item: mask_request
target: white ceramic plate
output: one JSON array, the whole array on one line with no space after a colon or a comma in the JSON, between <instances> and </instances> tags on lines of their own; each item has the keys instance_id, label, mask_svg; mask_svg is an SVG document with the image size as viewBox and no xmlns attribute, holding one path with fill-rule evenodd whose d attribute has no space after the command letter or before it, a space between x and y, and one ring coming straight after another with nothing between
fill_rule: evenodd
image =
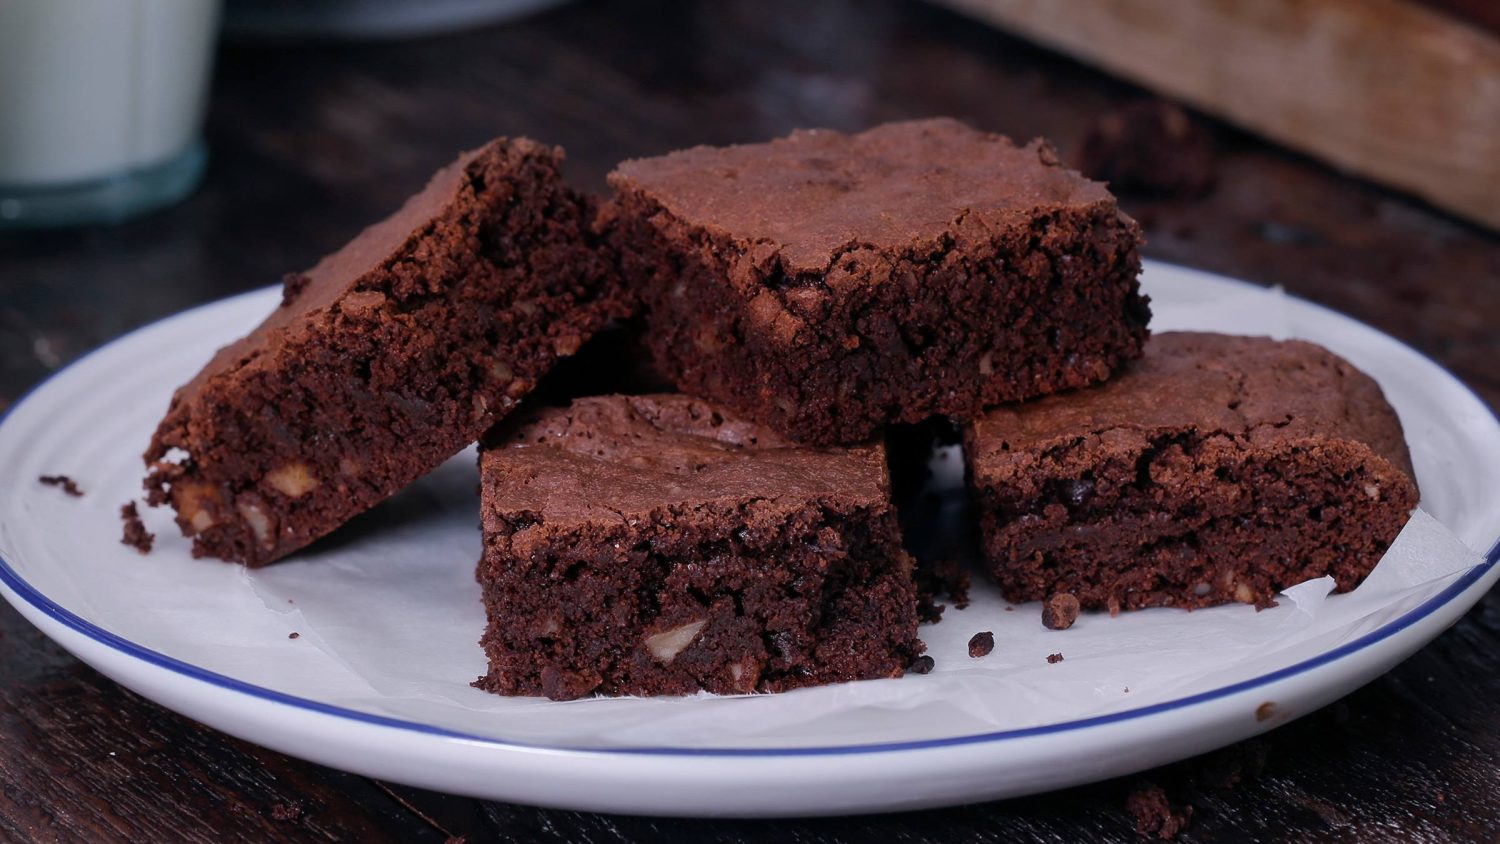
<instances>
[{"instance_id":1,"label":"white ceramic plate","mask_svg":"<svg viewBox=\"0 0 1500 844\"><path fill-rule=\"evenodd\" d=\"M306 554L259 572L191 557L163 513L149 515L158 547L146 558L121 545L117 508L139 491L139 455L170 394L223 342L254 324L276 301L276 290L257 291L180 314L113 342L61 371L10 410L0 426L0 591L28 619L79 658L142 695L221 730L290 754L369 776L478 797L591 810L654 814L760 816L892 811L1019 795L1126 774L1235 742L1323 706L1389 669L1457 620L1500 577L1500 426L1481 401L1436 365L1387 336L1320 307L1244 284L1170 266L1149 265L1143 283L1156 302L1157 326L1307 337L1338 351L1375 376L1401 414L1417 467L1429 533L1400 541L1404 568L1382 561L1383 585L1327 598L1311 583L1263 614L1241 605L1190 613L1162 610L1083 618L1069 632L1042 631L1033 606L1010 609L987 587L977 587L974 606L922 631L939 665L933 674L755 697L555 702L492 697L466 685L484 666L476 642L483 619L471 570L478 551L472 456L464 455ZM971 632L993 629L997 651L982 661L961 652ZM77 500L34 480L56 472L73 475L88 492ZM1043 658L1054 649L1068 656L1054 667Z\"/></svg>"}]
</instances>

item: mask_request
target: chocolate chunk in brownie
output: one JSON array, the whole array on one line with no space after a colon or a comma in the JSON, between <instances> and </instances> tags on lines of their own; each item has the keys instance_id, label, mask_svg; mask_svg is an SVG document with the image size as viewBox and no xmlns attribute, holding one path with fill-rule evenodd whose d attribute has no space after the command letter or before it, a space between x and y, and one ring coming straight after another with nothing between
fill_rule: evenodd
<instances>
[{"instance_id":1,"label":"chocolate chunk in brownie","mask_svg":"<svg viewBox=\"0 0 1500 844\"><path fill-rule=\"evenodd\" d=\"M1079 600L1073 595L1068 593L1062 593L1051 596L1043 603L1042 620L1044 626L1049 629L1059 630L1071 627L1080 613L1081 607Z\"/></svg>"},{"instance_id":2,"label":"chocolate chunk in brownie","mask_svg":"<svg viewBox=\"0 0 1500 844\"><path fill-rule=\"evenodd\" d=\"M930 656L924 654L916 658L907 669L907 672L922 675L929 674L935 667L935 660Z\"/></svg>"},{"instance_id":3,"label":"chocolate chunk in brownie","mask_svg":"<svg viewBox=\"0 0 1500 844\"><path fill-rule=\"evenodd\" d=\"M797 441L819 444L862 442L886 422L916 422L936 414L971 420L986 406L1095 383L1141 351L1149 311L1137 288L1139 231L1104 187L1060 166L1051 148L1041 141L1023 145L943 119L885 125L857 135L805 130L769 143L721 148L701 147L622 164L610 177L617 199L607 213L627 270L646 302L651 349L659 366L682 390L723 403Z\"/></svg>"},{"instance_id":4,"label":"chocolate chunk in brownie","mask_svg":"<svg viewBox=\"0 0 1500 844\"><path fill-rule=\"evenodd\" d=\"M968 653L971 658L981 658L990 654L993 650L995 645L993 631L985 631L974 634L968 644Z\"/></svg>"},{"instance_id":5,"label":"chocolate chunk in brownie","mask_svg":"<svg viewBox=\"0 0 1500 844\"><path fill-rule=\"evenodd\" d=\"M1418 493L1399 421L1373 380L1328 350L1305 342L1177 332L1152 339L1144 358L1101 386L992 411L966 429L966 448L988 566L1009 600L1029 602L1067 591L1086 608L1199 607L1234 601L1261 605L1280 590L1308 579L1331 574L1340 590L1353 589L1373 568L1417 505Z\"/></svg>"},{"instance_id":6,"label":"chocolate chunk in brownie","mask_svg":"<svg viewBox=\"0 0 1500 844\"><path fill-rule=\"evenodd\" d=\"M572 354L601 326L629 309L613 260L601 244L592 202L566 188L560 180L561 151L525 140L500 140L458 158L393 216L373 226L309 271L287 276L283 304L249 335L225 348L175 396L145 455L151 504L170 503L196 554L261 565L295 551L380 501L461 450L514 408L558 359Z\"/></svg>"},{"instance_id":7,"label":"chocolate chunk in brownie","mask_svg":"<svg viewBox=\"0 0 1500 844\"><path fill-rule=\"evenodd\" d=\"M137 503L130 501L120 507L120 514L123 524L122 544L133 547L140 553L144 555L152 551L155 535L147 530L139 514Z\"/></svg>"},{"instance_id":8,"label":"chocolate chunk in brownie","mask_svg":"<svg viewBox=\"0 0 1500 844\"><path fill-rule=\"evenodd\" d=\"M489 621L482 640L490 671L475 685L495 693L568 699L588 695L772 692L828 682L899 676L923 648L918 636L911 560L902 549L891 505L883 449L877 445L840 449L803 448L701 400L680 395L588 397L505 425L488 437L481 458L483 553L478 570Z\"/></svg>"},{"instance_id":9,"label":"chocolate chunk in brownie","mask_svg":"<svg viewBox=\"0 0 1500 844\"><path fill-rule=\"evenodd\" d=\"M44 485L58 487L66 494L73 497L82 497L84 492L73 479L66 475L43 475L38 478L38 482Z\"/></svg>"}]
</instances>

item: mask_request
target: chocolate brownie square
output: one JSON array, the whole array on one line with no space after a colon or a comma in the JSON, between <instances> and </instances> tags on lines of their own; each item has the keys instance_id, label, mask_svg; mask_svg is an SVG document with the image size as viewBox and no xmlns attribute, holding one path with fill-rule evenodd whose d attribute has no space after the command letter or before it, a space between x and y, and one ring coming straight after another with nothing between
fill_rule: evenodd
<instances>
[{"instance_id":1,"label":"chocolate brownie square","mask_svg":"<svg viewBox=\"0 0 1500 844\"><path fill-rule=\"evenodd\" d=\"M1009 600L1029 601L1069 592L1086 608L1199 607L1233 601L1267 606L1279 589L1330 574L1341 591L1353 588L1370 572L1407 520L1419 497L1400 423L1373 380L1328 350L1306 342L1195 333L1167 333L1152 338L1143 358L1103 385L992 411L966 428L965 443L971 487L980 516L986 564Z\"/></svg>"},{"instance_id":2,"label":"chocolate brownie square","mask_svg":"<svg viewBox=\"0 0 1500 844\"><path fill-rule=\"evenodd\" d=\"M565 187L559 177L562 151L529 141L501 139L457 159L391 217L369 228L308 272L287 277L282 304L248 335L222 350L176 394L145 455L151 504L171 503L195 553L260 566L293 552L375 504L458 452L510 411L559 358L571 355L600 326L630 309L616 266L596 231L595 204Z\"/></svg>"},{"instance_id":3,"label":"chocolate brownie square","mask_svg":"<svg viewBox=\"0 0 1500 844\"><path fill-rule=\"evenodd\" d=\"M884 125L857 135L805 130L768 143L720 148L701 147L621 164L610 177L617 199L608 211L628 272L646 302L652 355L683 391L717 401L802 443L861 443L886 422L917 422L936 414L971 420L986 406L1098 382L1141 350L1149 313L1137 286L1139 227L1121 212L1106 188L1060 166L1051 148L1041 141L1018 147L1006 138L942 119Z\"/></svg>"},{"instance_id":4,"label":"chocolate brownie square","mask_svg":"<svg viewBox=\"0 0 1500 844\"><path fill-rule=\"evenodd\" d=\"M477 571L489 620L482 642L491 667L475 685L495 693L569 699L587 695L676 695L705 690L717 693L775 692L813 684L898 676L920 651L910 559L901 548L881 446L818 450L794 446L762 426L747 423L703 401L682 395L615 396L578 399L570 407L543 409L523 424L505 425L481 455L483 554Z\"/></svg>"}]
</instances>

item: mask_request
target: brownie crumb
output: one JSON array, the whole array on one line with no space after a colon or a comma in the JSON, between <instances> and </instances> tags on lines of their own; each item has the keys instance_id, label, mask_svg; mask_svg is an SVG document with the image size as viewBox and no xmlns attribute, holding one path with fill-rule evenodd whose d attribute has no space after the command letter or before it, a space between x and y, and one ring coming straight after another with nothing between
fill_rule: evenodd
<instances>
[{"instance_id":1,"label":"brownie crumb","mask_svg":"<svg viewBox=\"0 0 1500 844\"><path fill-rule=\"evenodd\" d=\"M1172 806L1164 789L1153 783L1144 781L1128 795L1126 806L1135 819L1137 833L1148 838L1154 836L1162 840L1174 839L1187 825L1193 813L1192 805L1183 806L1180 810Z\"/></svg>"},{"instance_id":2,"label":"brownie crumb","mask_svg":"<svg viewBox=\"0 0 1500 844\"><path fill-rule=\"evenodd\" d=\"M1091 178L1107 182L1116 192L1146 196L1192 198L1207 194L1215 182L1215 156L1210 135L1182 109L1173 104L1158 100L1142 100L1105 114L1098 119L1083 140L1078 162L1080 170Z\"/></svg>"},{"instance_id":3,"label":"brownie crumb","mask_svg":"<svg viewBox=\"0 0 1500 844\"><path fill-rule=\"evenodd\" d=\"M975 634L968 643L968 653L971 658L981 658L990 654L994 648L994 636L992 631L986 631Z\"/></svg>"},{"instance_id":4,"label":"brownie crumb","mask_svg":"<svg viewBox=\"0 0 1500 844\"><path fill-rule=\"evenodd\" d=\"M922 655L912 662L909 668L907 669L908 673L920 674L924 675L929 673L935 668L935 661L930 655Z\"/></svg>"},{"instance_id":5,"label":"brownie crumb","mask_svg":"<svg viewBox=\"0 0 1500 844\"><path fill-rule=\"evenodd\" d=\"M300 633L295 631L288 634L288 638L294 640L300 638Z\"/></svg>"},{"instance_id":6,"label":"brownie crumb","mask_svg":"<svg viewBox=\"0 0 1500 844\"><path fill-rule=\"evenodd\" d=\"M1069 593L1060 593L1052 596L1044 603L1042 614L1042 622L1045 627L1055 630L1060 630L1070 628L1078 617L1081 607L1079 600L1073 595Z\"/></svg>"},{"instance_id":7,"label":"brownie crumb","mask_svg":"<svg viewBox=\"0 0 1500 844\"><path fill-rule=\"evenodd\" d=\"M1062 653L1055 653L1048 655L1046 659L1049 664L1055 664L1064 660L1064 657Z\"/></svg>"},{"instance_id":8,"label":"brownie crumb","mask_svg":"<svg viewBox=\"0 0 1500 844\"><path fill-rule=\"evenodd\" d=\"M68 475L43 475L38 478L39 482L45 485L59 487L69 496L80 497L84 496L84 492Z\"/></svg>"},{"instance_id":9,"label":"brownie crumb","mask_svg":"<svg viewBox=\"0 0 1500 844\"><path fill-rule=\"evenodd\" d=\"M289 821L298 819L302 814L302 808L300 804L294 803L285 804L281 803L277 803L272 805L271 812L272 818L278 821Z\"/></svg>"},{"instance_id":10,"label":"brownie crumb","mask_svg":"<svg viewBox=\"0 0 1500 844\"><path fill-rule=\"evenodd\" d=\"M304 273L294 272L285 274L282 281L283 285L281 307L287 307L293 304L310 283L310 277Z\"/></svg>"},{"instance_id":11,"label":"brownie crumb","mask_svg":"<svg viewBox=\"0 0 1500 844\"><path fill-rule=\"evenodd\" d=\"M1259 705L1255 710L1255 717L1258 722L1263 722L1270 719L1276 715L1274 702L1266 701Z\"/></svg>"},{"instance_id":12,"label":"brownie crumb","mask_svg":"<svg viewBox=\"0 0 1500 844\"><path fill-rule=\"evenodd\" d=\"M120 507L120 516L124 524L121 543L134 548L143 555L149 553L152 549L155 535L147 530L139 514L137 503L130 501Z\"/></svg>"}]
</instances>

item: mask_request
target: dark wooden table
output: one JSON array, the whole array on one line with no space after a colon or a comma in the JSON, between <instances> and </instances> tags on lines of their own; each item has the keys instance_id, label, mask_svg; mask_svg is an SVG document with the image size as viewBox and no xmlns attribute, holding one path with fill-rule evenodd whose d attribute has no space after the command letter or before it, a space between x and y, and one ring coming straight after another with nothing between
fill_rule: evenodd
<instances>
[{"instance_id":1,"label":"dark wooden table","mask_svg":"<svg viewBox=\"0 0 1500 844\"><path fill-rule=\"evenodd\" d=\"M459 150L498 134L525 134L566 146L574 179L593 188L620 158L688 145L767 138L798 126L857 128L889 119L947 113L1014 136L1049 135L1070 158L1102 115L1144 96L1142 92L937 8L905 2L745 2L579 4L516 25L409 43L350 45L228 45L220 57L209 124L212 163L203 189L179 207L120 227L0 237L0 409L68 360L132 328L198 303L267 283L311 263L397 204ZM7 607L0 611L0 838L49 840L330 839L616 841L663 837L691 840L903 841L1136 840L1126 797L1150 781L1193 818L1179 840L1500 840L1500 596L1491 595L1455 627L1396 670L1346 699L1252 743L1135 777L1032 798L939 811L839 819L727 822L610 817L475 801L374 781L281 756L205 728L117 687L51 644ZM1447 365L1495 407L1500 395L1500 239L1196 116L1207 135L1214 187L1202 197L1124 197L1147 228L1150 256L1287 288L1380 327Z\"/></svg>"}]
</instances>

